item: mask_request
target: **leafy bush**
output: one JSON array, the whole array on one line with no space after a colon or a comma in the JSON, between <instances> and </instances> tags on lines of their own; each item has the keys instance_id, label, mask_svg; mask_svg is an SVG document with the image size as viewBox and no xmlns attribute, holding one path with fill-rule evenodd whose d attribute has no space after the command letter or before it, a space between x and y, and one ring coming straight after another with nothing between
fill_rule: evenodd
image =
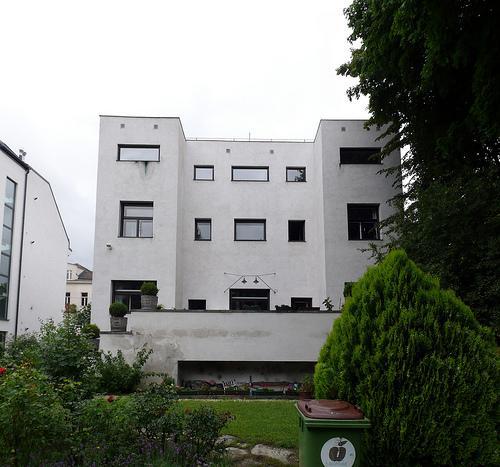
<instances>
[{"instance_id":1,"label":"leafy bush","mask_svg":"<svg viewBox=\"0 0 500 467\"><path fill-rule=\"evenodd\" d=\"M98 326L94 324L90 323L85 325L82 328L82 333L90 338L95 339L96 339L100 337L100 330Z\"/></svg>"},{"instance_id":2,"label":"leafy bush","mask_svg":"<svg viewBox=\"0 0 500 467\"><path fill-rule=\"evenodd\" d=\"M23 363L36 368L40 368L42 361L40 343L37 334L24 334L19 336L15 339L11 339L7 341L5 347L0 355L0 365L7 367L14 368Z\"/></svg>"},{"instance_id":3,"label":"leafy bush","mask_svg":"<svg viewBox=\"0 0 500 467\"><path fill-rule=\"evenodd\" d=\"M119 349L115 355L110 352L106 353L102 353L102 357L97 363L97 376L99 380L99 387L101 392L112 394L116 393L120 394L129 393L136 389L144 375L143 368L153 350L144 347L137 352L134 362L130 365L126 361L123 354Z\"/></svg>"},{"instance_id":4,"label":"leafy bush","mask_svg":"<svg viewBox=\"0 0 500 467\"><path fill-rule=\"evenodd\" d=\"M128 312L128 308L124 303L120 302L114 302L110 305L109 310L109 312L111 316L116 317L124 317Z\"/></svg>"},{"instance_id":5,"label":"leafy bush","mask_svg":"<svg viewBox=\"0 0 500 467\"><path fill-rule=\"evenodd\" d=\"M497 370L494 343L489 331L478 324L469 308L450 291L440 289L438 280L424 273L401 251L392 251L379 266L370 268L355 285L321 352L315 372L316 398L340 398L358 404L372 421L372 428L367 439L369 453L377 453L367 460L373 465L392 465L405 466L448 465L462 466L495 464L495 426L491 415L496 399Z\"/></svg>"},{"instance_id":6,"label":"leafy bush","mask_svg":"<svg viewBox=\"0 0 500 467\"><path fill-rule=\"evenodd\" d=\"M63 460L69 453L70 446L69 442L71 431L70 414L63 406L56 393L45 376L37 370L24 365L14 370L7 370L0 378L0 465L42 465L46 463Z\"/></svg>"},{"instance_id":7,"label":"leafy bush","mask_svg":"<svg viewBox=\"0 0 500 467\"><path fill-rule=\"evenodd\" d=\"M141 294L144 295L153 296L157 296L159 290L154 282L144 282L141 287Z\"/></svg>"}]
</instances>

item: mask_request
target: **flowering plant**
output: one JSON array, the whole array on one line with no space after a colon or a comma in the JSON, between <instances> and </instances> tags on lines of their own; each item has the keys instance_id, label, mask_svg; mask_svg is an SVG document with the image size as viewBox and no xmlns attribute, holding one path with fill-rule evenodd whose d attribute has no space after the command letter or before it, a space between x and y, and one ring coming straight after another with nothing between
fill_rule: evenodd
<instances>
[{"instance_id":1,"label":"flowering plant","mask_svg":"<svg viewBox=\"0 0 500 467\"><path fill-rule=\"evenodd\" d=\"M6 373L7 370L5 369L7 368L1 367L0 368L0 376Z\"/></svg>"}]
</instances>

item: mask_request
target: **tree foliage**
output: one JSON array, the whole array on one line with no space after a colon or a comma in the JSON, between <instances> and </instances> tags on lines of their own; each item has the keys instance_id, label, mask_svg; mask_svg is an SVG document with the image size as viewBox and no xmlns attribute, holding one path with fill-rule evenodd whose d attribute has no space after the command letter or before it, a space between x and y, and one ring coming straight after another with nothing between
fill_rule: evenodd
<instances>
[{"instance_id":1,"label":"tree foliage","mask_svg":"<svg viewBox=\"0 0 500 467\"><path fill-rule=\"evenodd\" d=\"M383 223L390 241L378 253L401 245L424 269L439 275L445 286L453 288L471 306L482 323L498 326L500 295L498 272L500 268L500 119L500 4L494 0L354 0L345 13L352 31L350 40L354 47L350 61L339 68L340 74L357 78L359 83L348 91L350 98L369 95L370 124L385 125L390 139L383 152L388 153L397 148L410 148L403 156L403 176L408 183L406 194L392 200L399 211Z\"/></svg>"},{"instance_id":2,"label":"tree foliage","mask_svg":"<svg viewBox=\"0 0 500 467\"><path fill-rule=\"evenodd\" d=\"M401 250L394 250L378 265L369 269L355 285L321 352L315 373L316 398L340 398L358 404L372 421L372 428L368 437L368 453L377 453L367 459L374 465L422 466L433 465L469 466L474 465L493 465L495 460L496 438L492 414L495 404L498 385L498 371L493 338L488 328L480 326L469 308L451 291L441 289L438 280L424 273Z\"/></svg>"}]
</instances>

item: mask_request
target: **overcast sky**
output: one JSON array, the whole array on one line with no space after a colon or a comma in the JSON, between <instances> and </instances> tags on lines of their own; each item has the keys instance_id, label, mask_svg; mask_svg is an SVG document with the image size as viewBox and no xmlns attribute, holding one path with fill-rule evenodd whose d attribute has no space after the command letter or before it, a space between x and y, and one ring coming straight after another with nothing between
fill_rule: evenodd
<instances>
[{"instance_id":1,"label":"overcast sky","mask_svg":"<svg viewBox=\"0 0 500 467\"><path fill-rule=\"evenodd\" d=\"M73 251L70 260L92 268L99 114L162 116L180 116L187 137L247 137L250 131L252 138L313 138L320 118L367 118L366 101L349 102L345 93L352 81L336 75L335 69L349 58L348 31L343 13L348 0L284 0L178 1L160 0L12 1L0 0L0 44L2 67L0 78L0 138L16 152L22 147L27 153L26 161L50 181L70 237Z\"/></svg>"}]
</instances>

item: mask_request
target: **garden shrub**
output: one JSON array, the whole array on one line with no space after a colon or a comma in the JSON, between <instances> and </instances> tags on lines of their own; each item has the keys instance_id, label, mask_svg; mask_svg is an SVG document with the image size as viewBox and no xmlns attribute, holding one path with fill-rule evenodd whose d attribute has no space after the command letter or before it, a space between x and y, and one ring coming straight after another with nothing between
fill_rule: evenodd
<instances>
[{"instance_id":1,"label":"garden shrub","mask_svg":"<svg viewBox=\"0 0 500 467\"><path fill-rule=\"evenodd\" d=\"M158 294L159 290L155 283L153 282L144 282L141 286L140 290L142 295L155 296Z\"/></svg>"},{"instance_id":2,"label":"garden shrub","mask_svg":"<svg viewBox=\"0 0 500 467\"><path fill-rule=\"evenodd\" d=\"M153 350L144 347L138 351L132 364L128 364L120 350L114 355L110 352L101 354L102 358L97 362L97 377L99 380L99 391L112 394L116 393L121 394L130 393L136 389L144 375L143 367Z\"/></svg>"},{"instance_id":3,"label":"garden shrub","mask_svg":"<svg viewBox=\"0 0 500 467\"><path fill-rule=\"evenodd\" d=\"M423 466L434 465L470 466L475 465L492 465L497 462L495 430L492 413L495 404L498 384L498 371L493 338L490 332L478 324L469 308L450 291L441 289L438 280L424 273L401 250L391 252L378 266L370 268L355 285L321 352L315 371L316 398L340 398L359 405L372 422L372 428L367 437L369 462L373 465Z\"/></svg>"},{"instance_id":4,"label":"garden shrub","mask_svg":"<svg viewBox=\"0 0 500 467\"><path fill-rule=\"evenodd\" d=\"M37 370L25 365L21 365L14 370L8 369L0 377L0 465L43 465L54 462L63 461L67 456L71 447L69 440L71 433L70 413L66 410L46 377Z\"/></svg>"},{"instance_id":5,"label":"garden shrub","mask_svg":"<svg viewBox=\"0 0 500 467\"><path fill-rule=\"evenodd\" d=\"M129 311L127 305L121 302L117 301L112 303L109 307L109 314L114 317L124 317L128 312Z\"/></svg>"}]
</instances>

